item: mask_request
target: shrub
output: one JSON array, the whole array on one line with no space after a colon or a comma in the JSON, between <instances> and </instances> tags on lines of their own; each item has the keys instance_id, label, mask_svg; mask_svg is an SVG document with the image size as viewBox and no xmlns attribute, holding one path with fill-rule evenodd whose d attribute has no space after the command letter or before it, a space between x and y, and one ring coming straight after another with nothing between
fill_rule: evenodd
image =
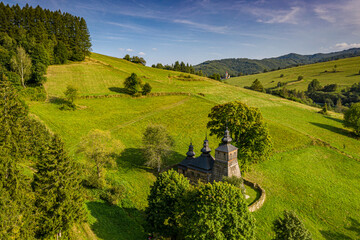
<instances>
[{"instance_id":1,"label":"shrub","mask_svg":"<svg viewBox=\"0 0 360 240\"><path fill-rule=\"evenodd\" d=\"M284 216L277 219L274 223L273 228L275 232L276 235L275 240L311 240L312 238L310 233L305 227L298 217L296 216L294 212L288 211L284 211Z\"/></svg>"},{"instance_id":2,"label":"shrub","mask_svg":"<svg viewBox=\"0 0 360 240\"><path fill-rule=\"evenodd\" d=\"M145 83L143 87L142 88L142 95L146 95L150 93L152 89L151 85L149 83Z\"/></svg>"}]
</instances>

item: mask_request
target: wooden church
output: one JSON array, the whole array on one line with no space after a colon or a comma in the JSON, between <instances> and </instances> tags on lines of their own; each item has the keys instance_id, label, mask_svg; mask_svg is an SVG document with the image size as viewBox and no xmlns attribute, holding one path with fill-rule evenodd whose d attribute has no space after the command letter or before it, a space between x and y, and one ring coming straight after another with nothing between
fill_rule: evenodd
<instances>
[{"instance_id":1,"label":"wooden church","mask_svg":"<svg viewBox=\"0 0 360 240\"><path fill-rule=\"evenodd\" d=\"M190 144L188 152L186 154L186 158L182 162L178 164L178 172L182 174L188 178L191 182L195 183L199 180L206 182L221 181L224 176L230 177L235 176L240 178L241 174L237 159L238 148L237 148L231 144L232 138L231 140L230 134L228 128L226 128L222 142L219 147L215 149L215 158L210 153L211 151L207 137L204 141L200 156L196 157L192 143Z\"/></svg>"}]
</instances>

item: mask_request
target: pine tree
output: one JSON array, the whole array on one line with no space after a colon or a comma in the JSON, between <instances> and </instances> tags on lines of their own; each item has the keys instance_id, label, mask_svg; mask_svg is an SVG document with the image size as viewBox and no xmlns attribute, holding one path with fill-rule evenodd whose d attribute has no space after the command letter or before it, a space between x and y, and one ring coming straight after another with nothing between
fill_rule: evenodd
<instances>
[{"instance_id":1,"label":"pine tree","mask_svg":"<svg viewBox=\"0 0 360 240\"><path fill-rule=\"evenodd\" d=\"M23 103L18 99L15 91L7 80L2 75L0 78L0 165L0 239L29 239L33 238L34 220L33 196L32 195L29 181L19 169L17 163L20 162L25 155L27 147L26 140L27 138L25 132L24 124L27 120L27 111Z\"/></svg>"},{"instance_id":2,"label":"pine tree","mask_svg":"<svg viewBox=\"0 0 360 240\"><path fill-rule=\"evenodd\" d=\"M44 151L36 166L37 170L34 176L33 188L35 192L35 205L39 211L37 237L43 238L54 237L60 237L67 234L75 222L83 220L84 216L83 200L81 195L80 180L74 162L67 155L64 149L64 145L60 139L55 134L50 143Z\"/></svg>"},{"instance_id":3,"label":"pine tree","mask_svg":"<svg viewBox=\"0 0 360 240\"><path fill-rule=\"evenodd\" d=\"M34 198L31 189L29 180L24 176L17 166L16 159L9 154L9 149L0 146L0 239L33 239L34 235L35 224L35 211L33 203Z\"/></svg>"}]
</instances>

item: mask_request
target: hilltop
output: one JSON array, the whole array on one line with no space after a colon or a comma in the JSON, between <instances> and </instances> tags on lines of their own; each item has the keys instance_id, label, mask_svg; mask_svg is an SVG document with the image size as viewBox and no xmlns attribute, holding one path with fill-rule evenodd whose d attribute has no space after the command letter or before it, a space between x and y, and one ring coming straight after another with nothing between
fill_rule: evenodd
<instances>
[{"instance_id":1,"label":"hilltop","mask_svg":"<svg viewBox=\"0 0 360 240\"><path fill-rule=\"evenodd\" d=\"M225 72L227 72L232 76L237 76L241 73L242 75L246 75L260 73L265 71L269 71L302 65L311 64L319 62L323 62L351 57L360 56L360 48L355 48L346 50L323 54L325 53L319 53L311 55L303 55L292 53L278 57L261 59L262 60L243 58L236 58L216 60L212 60L206 61L195 66L194 67L196 71L202 70L201 71L208 76L218 72L221 75L225 75Z\"/></svg>"},{"instance_id":2,"label":"hilltop","mask_svg":"<svg viewBox=\"0 0 360 240\"><path fill-rule=\"evenodd\" d=\"M360 196L358 174L360 170L360 157L359 140L353 138L349 131L342 127L342 115L333 113L329 116L324 116L317 113L318 109L269 95L226 84L206 78L193 75L190 82L181 77L181 73L146 67L120 59L93 53L85 62L49 66L45 86L48 97L47 102L28 102L31 113L37 116L53 131L59 134L64 140L70 155L86 165L86 159L77 152L80 140L92 129L109 130L113 137L121 141L124 149L117 159L117 168L108 170L107 179L122 185L126 190L124 199L118 206L109 206L97 197L96 193L89 193L87 198L88 224L79 226L75 229L78 239L144 239L144 210L151 185L155 178L154 172L145 166L141 153L141 139L146 126L153 123L164 125L176 142L168 166L184 159L190 140L194 145L196 154L198 154L206 133L206 124L209 120L207 116L213 106L222 103L238 100L260 109L269 127L274 146L273 154L270 160L253 166L245 175L249 179L260 184L267 191L267 200L262 209L254 213L257 220L258 239L271 239L272 235L271 230L272 222L285 209L291 209L297 212L316 239L335 239L356 238L358 233L354 230L360 221ZM132 98L123 92L123 82L134 71L143 81L151 84L154 93L163 96L155 96ZM75 103L80 107L75 111L62 111L53 99L62 97L68 83L79 88L81 98ZM210 149L216 149L220 139L210 136Z\"/></svg>"}]
</instances>

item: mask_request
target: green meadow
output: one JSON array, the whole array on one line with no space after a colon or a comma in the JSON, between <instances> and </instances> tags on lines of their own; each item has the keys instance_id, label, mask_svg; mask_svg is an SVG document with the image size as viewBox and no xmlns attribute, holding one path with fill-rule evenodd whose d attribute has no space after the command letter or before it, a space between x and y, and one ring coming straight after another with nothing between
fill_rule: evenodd
<instances>
[{"instance_id":1,"label":"green meadow","mask_svg":"<svg viewBox=\"0 0 360 240\"><path fill-rule=\"evenodd\" d=\"M255 79L259 80L265 88L277 87L278 82L287 83L286 87L289 89L294 89L306 91L309 83L314 79L318 79L322 86L329 84L338 84L339 89L350 87L352 84L360 82L360 77L359 73L360 69L360 57L352 57L354 58L349 58L326 62L307 65L274 71L263 73L231 78L225 81L226 83L237 86L245 87L246 86L250 86ZM303 76L303 80L297 81L299 76ZM336 70L334 73L334 67L336 64ZM283 75L283 77L279 76Z\"/></svg>"},{"instance_id":2,"label":"green meadow","mask_svg":"<svg viewBox=\"0 0 360 240\"><path fill-rule=\"evenodd\" d=\"M333 113L327 117L317 113L318 109L276 97L192 75L192 81L185 81L180 77L181 73L150 68L119 59L98 54L93 54L84 62L50 66L47 74L48 80L45 86L48 96L48 102L28 102L31 113L37 116L53 131L59 134L64 140L70 155L86 165L84 157L76 151L80 141L91 129L109 130L114 138L121 141L122 152L116 158L117 168L107 170L107 180L121 184L126 188L125 199L117 206L110 206L98 199L96 191L87 194L88 223L76 227L73 232L80 239L144 239L144 213L151 184L156 178L153 170L145 167L141 151L141 137L148 124L163 124L175 140L174 150L165 165L171 165L181 161L185 156L189 143L193 142L196 154L199 154L204 139L207 133L206 124L209 120L207 116L214 105L237 100L260 109L269 127L274 146L272 157L268 161L255 165L244 176L260 184L266 190L267 198L264 207L254 213L257 220L257 239L272 239L271 225L284 209L295 210L316 239L358 239L360 232L360 192L359 188L360 156L360 142L352 136L350 131L342 127L342 115ZM304 80L316 78L324 85L325 78L313 77L315 74L333 77L345 87L360 76L347 76L358 72L360 67L354 68L360 57L336 61L338 73L320 73L327 69L331 72L334 62L316 64L312 65L312 70L300 70L306 66L262 74L230 79L232 85L249 86L256 76L267 87L272 86L271 81L293 80L299 75L304 75ZM123 92L123 80L134 72L153 87L152 92L157 93L187 92L191 94L132 98ZM62 97L68 84L78 87L81 96L106 95L117 95L107 98L77 99L78 110L74 111L61 111L56 103L51 101L52 97ZM210 135L209 139L211 149L216 149L220 140ZM285 74L281 80L273 74L280 75ZM335 83L330 79L326 78L327 83Z\"/></svg>"}]
</instances>

